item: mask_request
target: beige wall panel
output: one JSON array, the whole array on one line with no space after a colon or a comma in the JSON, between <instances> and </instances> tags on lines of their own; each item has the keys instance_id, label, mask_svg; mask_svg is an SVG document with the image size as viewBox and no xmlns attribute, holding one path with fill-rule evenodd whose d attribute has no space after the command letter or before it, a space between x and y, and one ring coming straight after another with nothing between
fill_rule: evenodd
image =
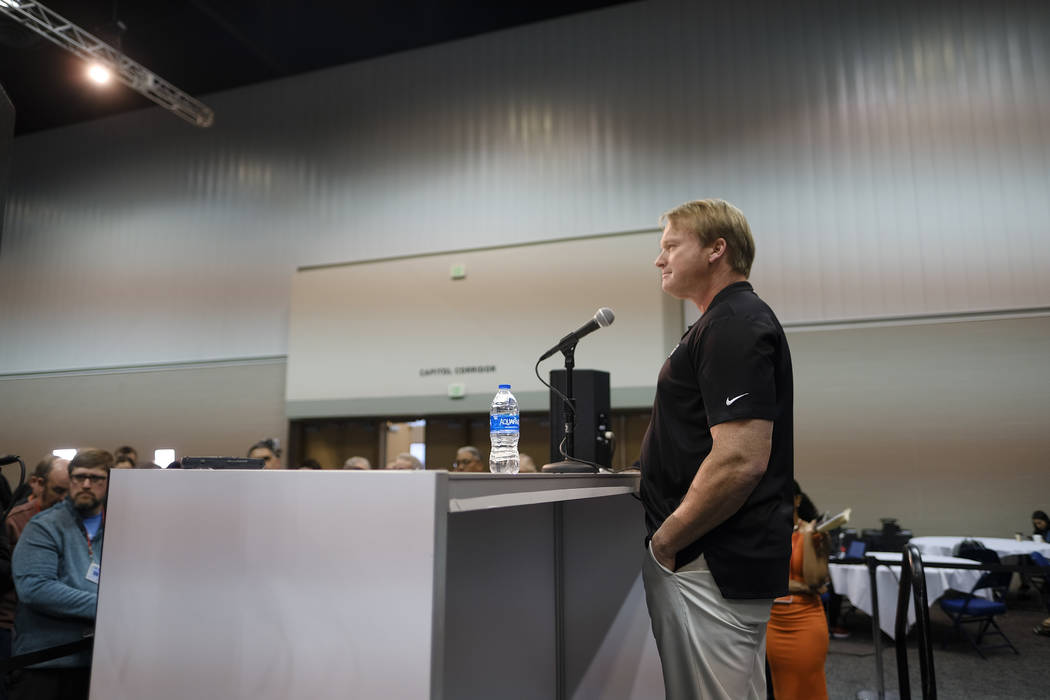
<instances>
[{"instance_id":1,"label":"beige wall panel","mask_svg":"<svg viewBox=\"0 0 1050 700\"><path fill-rule=\"evenodd\" d=\"M922 534L1008 536L1017 530L1030 531L1030 512L1050 505L1050 319L1045 317L813 331L788 331L794 365L796 400L796 478L820 508L833 511L852 505L855 527L878 527L880 517L897 517L903 527Z\"/></svg>"},{"instance_id":2,"label":"beige wall panel","mask_svg":"<svg viewBox=\"0 0 1050 700\"><path fill-rule=\"evenodd\" d=\"M0 452L20 454L30 469L41 456L55 448L93 446L111 450L125 443L138 448L140 460L151 460L156 448L175 448L177 456L244 456L251 443L266 437L277 437L285 442L286 424L283 409L284 361L274 361L269 363L26 378L0 380ZM17 481L17 465L3 469L8 478Z\"/></svg>"},{"instance_id":3,"label":"beige wall panel","mask_svg":"<svg viewBox=\"0 0 1050 700\"><path fill-rule=\"evenodd\" d=\"M652 387L655 373L681 332L681 306L660 291L658 270L652 264L658 249L658 231L502 248L448 253L298 271L293 281L289 338L287 398L290 416L371 415L394 412L394 403L377 410L374 400L401 400L404 409L430 414L485 410L500 383L510 383L524 410L540 410L547 407L547 391L533 373L536 358L566 334L580 327L603 305L615 310L615 324L582 340L576 352L577 367L598 367L610 372L613 390ZM466 385L466 399L448 400L448 386L454 382ZM542 363L541 375L563 365L560 354ZM461 264L467 272L464 279L450 279L450 268ZM461 373L461 368L495 368L481 373Z\"/></svg>"}]
</instances>

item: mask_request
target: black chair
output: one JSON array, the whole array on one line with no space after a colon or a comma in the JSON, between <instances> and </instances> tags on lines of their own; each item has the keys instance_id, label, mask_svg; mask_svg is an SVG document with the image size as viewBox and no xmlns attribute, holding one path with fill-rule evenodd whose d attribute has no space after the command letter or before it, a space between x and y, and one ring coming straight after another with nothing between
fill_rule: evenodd
<instances>
[{"instance_id":1,"label":"black chair","mask_svg":"<svg viewBox=\"0 0 1050 700\"><path fill-rule=\"evenodd\" d=\"M1039 572L1034 574L1030 574L1026 577L1032 586L1039 592L1048 613L1050 613L1050 560L1038 552L1033 551L1030 555L1031 562L1039 568Z\"/></svg>"},{"instance_id":2,"label":"black chair","mask_svg":"<svg viewBox=\"0 0 1050 700\"><path fill-rule=\"evenodd\" d=\"M917 651L919 656L922 696L924 700L936 700L937 695L934 662L931 642L928 600L923 562L919 549L913 545L906 545L902 553L902 564L895 621L895 647L897 663L899 692L901 700L910 700L911 694L906 638L907 634L907 615L909 604L909 593L913 597L916 616Z\"/></svg>"},{"instance_id":3,"label":"black chair","mask_svg":"<svg viewBox=\"0 0 1050 700\"><path fill-rule=\"evenodd\" d=\"M971 559L979 562L988 564L990 563L999 564L1000 560L997 553L993 550L988 550L979 540L967 539L963 539L954 549L953 554L957 557Z\"/></svg>"},{"instance_id":4,"label":"black chair","mask_svg":"<svg viewBox=\"0 0 1050 700\"><path fill-rule=\"evenodd\" d=\"M969 642L982 658L987 658L983 652L993 649L1009 647L1015 654L1019 653L1003 632L995 620L996 616L1006 613L1007 609L1003 601L1012 576L1012 571L997 571L982 574L970 592L963 597L946 599L942 598L939 602L941 608L950 618L957 633ZM988 564L999 564L999 556L992 550L981 548L970 551L960 547L960 555ZM981 645L986 636L1001 636L1004 643L991 645ZM976 591L991 590L994 599L990 600L975 595ZM976 626L976 633L972 637L964 628L968 625ZM942 649L947 647L947 638L942 642Z\"/></svg>"}]
</instances>

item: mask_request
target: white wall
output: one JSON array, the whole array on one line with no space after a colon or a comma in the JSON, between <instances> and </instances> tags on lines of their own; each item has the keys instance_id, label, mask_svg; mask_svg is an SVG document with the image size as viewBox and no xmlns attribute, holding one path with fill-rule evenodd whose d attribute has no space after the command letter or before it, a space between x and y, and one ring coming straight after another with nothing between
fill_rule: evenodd
<instances>
[{"instance_id":1,"label":"white wall","mask_svg":"<svg viewBox=\"0 0 1050 700\"><path fill-rule=\"evenodd\" d=\"M281 358L133 371L101 372L79 372L52 376L0 378L0 453L21 455L30 471L43 456L58 448L98 447L110 451L123 444L137 448L140 462L152 462L155 449L175 448L177 457L221 455L246 456L248 447L263 438L274 437L286 443L287 424L284 416L283 395L286 365ZM3 468L3 474L13 483L18 484L18 465Z\"/></svg>"},{"instance_id":2,"label":"white wall","mask_svg":"<svg viewBox=\"0 0 1050 700\"><path fill-rule=\"evenodd\" d=\"M725 196L749 214L760 245L754 280L787 322L1050 305L1050 247L1037 243L1050 211L1050 11L1044 3L902 2L693 3L684 1L631 4L206 97L218 116L215 128L199 131L155 109L15 139L12 187L1 261L0 373L285 354L289 277L296 266L652 228L660 211L695 196Z\"/></svg>"},{"instance_id":3,"label":"white wall","mask_svg":"<svg viewBox=\"0 0 1050 700\"><path fill-rule=\"evenodd\" d=\"M286 355L290 280L295 267L653 228L660 211L697 196L724 196L748 213L759 243L753 282L791 328L831 321L997 310L1050 309L1050 247L1045 243L1050 211L1050 9L1047 3L802 1L714 3L655 1L632 4L205 97L218 116L215 128L198 131L155 109L16 139L0 271L0 374L23 383L62 369L276 357ZM1000 416L984 414L986 396L966 391L966 373L996 366L998 355L959 368L954 407L997 427L968 454L970 462L1030 475L1050 457L1043 429L1025 423L1025 463L997 463ZM826 449L805 453L805 465L830 478L842 466L840 455L865 448L842 434L800 434L799 441L826 440ZM1050 484L1027 477L1003 481L1000 521ZM907 506L950 512L956 501L939 472L919 485L936 500ZM0 440L19 451L26 411L11 409ZM880 361L896 338L888 331L866 337L867 360ZM837 412L846 417L863 413L856 396L837 394ZM865 495L888 503L899 497L891 481ZM262 420L281 405L277 395L253 408ZM902 424L900 430L925 446L923 424ZM1024 345L1029 332L1018 330L996 342ZM1032 387L1050 386L1045 369L1030 379ZM189 411L189 397L172 398Z\"/></svg>"},{"instance_id":4,"label":"white wall","mask_svg":"<svg viewBox=\"0 0 1050 700\"><path fill-rule=\"evenodd\" d=\"M649 408L653 400L655 371L678 342L682 331L681 303L660 292L657 269L647 261L659 238L656 231L398 259L298 271L293 281L285 407L290 417L487 413L498 384L509 383L523 411L548 410L550 393L537 377L564 366L561 353L537 365L537 359L563 336L584 324L601 307L611 307L616 317L612 326L582 340L574 356L578 367L609 371L612 406ZM382 295L361 295L359 291L386 287ZM450 278L453 265L465 273L461 279ZM455 400L448 396L452 384L461 387Z\"/></svg>"},{"instance_id":5,"label":"white wall","mask_svg":"<svg viewBox=\"0 0 1050 700\"><path fill-rule=\"evenodd\" d=\"M1015 531L1030 531L1030 513L1050 505L1050 436L1046 430L1050 401L1050 315L887 326L875 325L833 329L788 329L795 379L795 473L798 481L820 509L835 512L851 506L857 527L879 527L879 517L897 517L901 526L922 534L1012 536Z\"/></svg>"}]
</instances>

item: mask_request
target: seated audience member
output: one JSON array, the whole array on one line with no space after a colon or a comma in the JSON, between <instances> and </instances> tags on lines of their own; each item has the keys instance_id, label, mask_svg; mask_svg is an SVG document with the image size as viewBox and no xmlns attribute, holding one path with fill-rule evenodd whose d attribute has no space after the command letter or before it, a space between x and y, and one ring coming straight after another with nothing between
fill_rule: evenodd
<instances>
[{"instance_id":1,"label":"seated audience member","mask_svg":"<svg viewBox=\"0 0 1050 700\"><path fill-rule=\"evenodd\" d=\"M826 535L815 532L816 508L802 508L803 501L808 501L795 481L795 530L792 535L792 551L789 574L789 595L774 600L767 628L767 655L775 697L779 700L828 699L824 669L828 646L828 630L820 595L829 578L828 559L830 544ZM814 518L809 521L802 518L803 513Z\"/></svg>"},{"instance_id":2,"label":"seated audience member","mask_svg":"<svg viewBox=\"0 0 1050 700\"><path fill-rule=\"evenodd\" d=\"M118 447L114 453L114 457L115 463L119 462L130 461L132 468L134 468L138 460L137 450L131 446L126 445Z\"/></svg>"},{"instance_id":3,"label":"seated audience member","mask_svg":"<svg viewBox=\"0 0 1050 700\"><path fill-rule=\"evenodd\" d=\"M519 473L537 473L538 470L533 459L528 455L524 453L519 453Z\"/></svg>"},{"instance_id":4,"label":"seated audience member","mask_svg":"<svg viewBox=\"0 0 1050 700\"><path fill-rule=\"evenodd\" d=\"M400 453L392 463L388 464L387 469L400 470L421 470L425 468L420 460L409 453Z\"/></svg>"},{"instance_id":5,"label":"seated audience member","mask_svg":"<svg viewBox=\"0 0 1050 700\"><path fill-rule=\"evenodd\" d=\"M359 456L352 456L346 460L343 466L343 470L368 470L372 469L371 463L366 458Z\"/></svg>"},{"instance_id":6,"label":"seated audience member","mask_svg":"<svg viewBox=\"0 0 1050 700\"><path fill-rule=\"evenodd\" d=\"M52 465L58 460L63 460L63 469L68 464L68 460L58 457L53 454L47 454L38 462L33 471L26 480L21 483L13 492L7 505L12 509L20 505L24 504L38 496L39 482L34 487L33 473L40 472L46 469L45 464ZM6 479L1 480L6 482Z\"/></svg>"},{"instance_id":7,"label":"seated audience member","mask_svg":"<svg viewBox=\"0 0 1050 700\"><path fill-rule=\"evenodd\" d=\"M18 601L15 623L13 654L22 654L80 640L94 626L103 537L103 509L114 456L104 450L86 449L79 452L68 465L71 489L69 498L40 513L27 524L14 551L12 565ZM86 651L38 664L20 671L11 688L11 700L44 700L72 698L87 698L91 653Z\"/></svg>"},{"instance_id":8,"label":"seated audience member","mask_svg":"<svg viewBox=\"0 0 1050 700\"><path fill-rule=\"evenodd\" d=\"M0 586L3 590L3 596L0 600L0 658L10 658L11 645L17 601L10 569L10 549L13 549L26 525L33 516L63 500L69 492L68 460L49 455L38 464L29 479L31 492L28 501L12 509L6 520L3 535L7 548L7 572L0 572ZM0 698L7 696L0 692ZM1 555L4 545L0 545Z\"/></svg>"},{"instance_id":9,"label":"seated audience member","mask_svg":"<svg viewBox=\"0 0 1050 700\"><path fill-rule=\"evenodd\" d=\"M456 458L453 465L455 471L462 472L484 472L488 471L488 466L482 459L480 451L476 447L470 446L463 446L457 450Z\"/></svg>"},{"instance_id":10,"label":"seated audience member","mask_svg":"<svg viewBox=\"0 0 1050 700\"><path fill-rule=\"evenodd\" d=\"M1050 519L1044 511L1038 510L1032 513L1033 535L1033 539L1038 538L1045 542L1050 542Z\"/></svg>"},{"instance_id":11,"label":"seated audience member","mask_svg":"<svg viewBox=\"0 0 1050 700\"><path fill-rule=\"evenodd\" d=\"M14 505L14 494L11 489L10 484L6 478L0 478L0 507L5 512ZM0 695L0 699L4 696Z\"/></svg>"},{"instance_id":12,"label":"seated audience member","mask_svg":"<svg viewBox=\"0 0 1050 700\"><path fill-rule=\"evenodd\" d=\"M254 459L262 459L264 463L263 469L285 469L280 460L281 451L274 439L269 438L260 441L252 445L248 450L247 457Z\"/></svg>"},{"instance_id":13,"label":"seated audience member","mask_svg":"<svg viewBox=\"0 0 1050 700\"><path fill-rule=\"evenodd\" d=\"M0 613L0 662L6 661L11 655L11 646L13 631L13 602L12 609L8 610L8 597L11 601L15 601L11 565L11 548L7 540L6 531L0 527L0 593L3 597L3 609ZM5 674L0 673L0 700L7 700Z\"/></svg>"},{"instance_id":14,"label":"seated audience member","mask_svg":"<svg viewBox=\"0 0 1050 700\"><path fill-rule=\"evenodd\" d=\"M135 461L125 454L115 458L114 469L132 469L136 467Z\"/></svg>"},{"instance_id":15,"label":"seated audience member","mask_svg":"<svg viewBox=\"0 0 1050 700\"><path fill-rule=\"evenodd\" d=\"M29 478L30 495L26 502L14 507L8 515L5 524L9 542L13 548L25 526L33 516L65 498L69 491L68 460L49 455L39 462Z\"/></svg>"}]
</instances>

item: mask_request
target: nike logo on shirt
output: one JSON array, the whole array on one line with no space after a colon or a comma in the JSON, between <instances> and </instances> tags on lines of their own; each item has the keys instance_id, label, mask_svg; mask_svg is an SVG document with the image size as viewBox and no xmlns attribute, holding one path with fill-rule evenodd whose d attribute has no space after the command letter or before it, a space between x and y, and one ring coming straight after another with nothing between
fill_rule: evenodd
<instances>
[{"instance_id":1,"label":"nike logo on shirt","mask_svg":"<svg viewBox=\"0 0 1050 700\"><path fill-rule=\"evenodd\" d=\"M726 399L725 404L727 407L730 406L738 400L749 394L749 392L742 394L731 399L729 398Z\"/></svg>"}]
</instances>

